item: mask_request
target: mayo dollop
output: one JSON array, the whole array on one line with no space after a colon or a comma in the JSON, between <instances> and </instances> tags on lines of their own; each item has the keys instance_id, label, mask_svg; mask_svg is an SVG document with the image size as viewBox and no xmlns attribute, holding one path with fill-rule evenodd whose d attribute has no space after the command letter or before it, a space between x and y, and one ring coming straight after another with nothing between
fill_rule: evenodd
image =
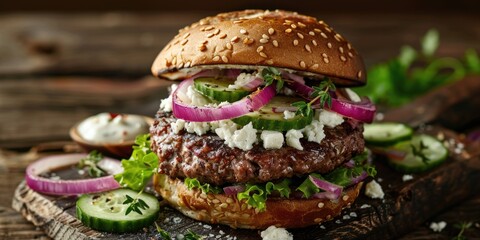
<instances>
[{"instance_id":1,"label":"mayo dollop","mask_svg":"<svg viewBox=\"0 0 480 240\"><path fill-rule=\"evenodd\" d=\"M137 135L148 133L149 129L149 125L142 116L135 115L121 114L101 113L90 117L81 122L78 127L78 133L85 140L97 143L122 143L122 142L134 140Z\"/></svg>"}]
</instances>

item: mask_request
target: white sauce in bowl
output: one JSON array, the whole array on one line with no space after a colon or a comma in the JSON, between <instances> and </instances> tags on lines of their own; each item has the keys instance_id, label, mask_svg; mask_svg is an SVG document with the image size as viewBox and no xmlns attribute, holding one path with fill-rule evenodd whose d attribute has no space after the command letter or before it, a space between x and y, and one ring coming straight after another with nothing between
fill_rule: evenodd
<instances>
[{"instance_id":1,"label":"white sauce in bowl","mask_svg":"<svg viewBox=\"0 0 480 240\"><path fill-rule=\"evenodd\" d=\"M142 116L135 115L121 114L100 113L86 119L79 124L77 130L80 136L87 141L98 143L120 143L134 140L137 135L148 133L149 129L149 125Z\"/></svg>"}]
</instances>

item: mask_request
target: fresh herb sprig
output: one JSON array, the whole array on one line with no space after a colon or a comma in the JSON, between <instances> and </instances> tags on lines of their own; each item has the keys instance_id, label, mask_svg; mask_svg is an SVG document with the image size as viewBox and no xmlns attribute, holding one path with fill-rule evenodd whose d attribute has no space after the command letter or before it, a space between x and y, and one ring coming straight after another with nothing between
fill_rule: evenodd
<instances>
[{"instance_id":1,"label":"fresh herb sprig","mask_svg":"<svg viewBox=\"0 0 480 240\"><path fill-rule=\"evenodd\" d=\"M314 91L312 92L311 96L313 99L307 103L308 102L302 101L292 103L292 106L297 107L296 115L301 115L307 117L312 116L313 112L312 105L317 103L318 100L320 106L328 105L329 108L331 108L332 102L332 98L329 91L335 91L336 89L335 85L329 78L325 78L318 86L313 86Z\"/></svg>"},{"instance_id":2,"label":"fresh herb sprig","mask_svg":"<svg viewBox=\"0 0 480 240\"><path fill-rule=\"evenodd\" d=\"M454 227L461 230L460 231L457 235L458 236L453 237L452 240L466 240L467 238L463 235L465 231L466 230L472 227L472 222L462 222L460 223L454 224Z\"/></svg>"},{"instance_id":3,"label":"fresh herb sprig","mask_svg":"<svg viewBox=\"0 0 480 240\"><path fill-rule=\"evenodd\" d=\"M267 67L263 69L261 74L265 82L266 86L273 84L274 81L276 81L276 92L280 92L284 85L284 81L281 75L281 71L276 68L272 67Z\"/></svg>"},{"instance_id":4,"label":"fresh herb sprig","mask_svg":"<svg viewBox=\"0 0 480 240\"><path fill-rule=\"evenodd\" d=\"M201 240L205 238L205 237L196 233L189 229L188 229L184 235L183 234L183 239L186 240ZM163 229L155 222L155 224L156 228L160 235L162 239L167 240L172 240L170 233L169 233Z\"/></svg>"},{"instance_id":5,"label":"fresh herb sprig","mask_svg":"<svg viewBox=\"0 0 480 240\"><path fill-rule=\"evenodd\" d=\"M420 157L423 163L428 164L428 162L431 160L425 155L424 150L429 148L423 143L425 142L421 141L420 140L420 144L419 148L415 147L415 145L411 144L411 147L413 155L416 156Z\"/></svg>"},{"instance_id":6,"label":"fresh herb sprig","mask_svg":"<svg viewBox=\"0 0 480 240\"><path fill-rule=\"evenodd\" d=\"M143 191L148 182L150 181L154 173L157 171L159 162L158 156L150 150L150 138L149 134L144 134L136 137L131 157L127 161L127 159L122 160L122 166L124 170L123 172L114 176L115 179L121 186L126 187L139 192L139 194L134 198L127 196L127 198L123 204L130 204L125 214L127 215L133 211L142 214L140 210L145 210L150 207L142 200L138 198Z\"/></svg>"},{"instance_id":7,"label":"fresh herb sprig","mask_svg":"<svg viewBox=\"0 0 480 240\"><path fill-rule=\"evenodd\" d=\"M89 153L86 157L81 159L77 165L77 168L86 170L89 176L98 178L103 176L106 175L105 171L98 167L98 163L103 159L103 155L97 151L95 150Z\"/></svg>"},{"instance_id":8,"label":"fresh herb sprig","mask_svg":"<svg viewBox=\"0 0 480 240\"><path fill-rule=\"evenodd\" d=\"M143 190L142 190L133 198L128 195L124 195L126 196L126 200L122 203L125 205L125 204L129 204L125 213L125 215L127 215L131 212L133 211L139 213L137 214L143 215L142 210L145 210L149 208L149 206L146 202L139 198L139 197L143 192Z\"/></svg>"}]
</instances>

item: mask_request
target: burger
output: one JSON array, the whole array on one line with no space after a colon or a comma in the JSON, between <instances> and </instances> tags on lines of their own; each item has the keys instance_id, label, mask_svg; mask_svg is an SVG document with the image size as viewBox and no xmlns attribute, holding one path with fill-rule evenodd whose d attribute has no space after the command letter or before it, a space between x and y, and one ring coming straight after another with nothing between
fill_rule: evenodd
<instances>
[{"instance_id":1,"label":"burger","mask_svg":"<svg viewBox=\"0 0 480 240\"><path fill-rule=\"evenodd\" d=\"M154 123L150 130L152 151L159 157L159 167L154 179L154 188L168 204L187 216L207 223L228 225L234 228L264 229L272 225L287 228L298 228L321 223L332 219L353 203L358 196L364 179L375 173L367 158L363 136L363 123L372 121L376 109L367 98L360 97L348 88L366 84L365 66L361 58L351 44L324 22L315 18L288 11L245 10L220 14L205 18L181 30L158 55L152 66L152 73L159 78L176 81L168 98L162 100Z\"/></svg>"}]
</instances>

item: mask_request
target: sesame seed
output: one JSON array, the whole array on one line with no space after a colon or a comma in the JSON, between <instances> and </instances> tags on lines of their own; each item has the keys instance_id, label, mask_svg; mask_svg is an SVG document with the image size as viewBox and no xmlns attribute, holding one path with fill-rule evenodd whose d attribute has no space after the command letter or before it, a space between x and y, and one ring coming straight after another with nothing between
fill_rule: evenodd
<instances>
[{"instance_id":1,"label":"sesame seed","mask_svg":"<svg viewBox=\"0 0 480 240\"><path fill-rule=\"evenodd\" d=\"M353 56L352 52L348 52L348 56L352 58L353 58Z\"/></svg>"},{"instance_id":2,"label":"sesame seed","mask_svg":"<svg viewBox=\"0 0 480 240\"><path fill-rule=\"evenodd\" d=\"M339 49L340 53L344 53L344 51L343 47L339 47Z\"/></svg>"},{"instance_id":3,"label":"sesame seed","mask_svg":"<svg viewBox=\"0 0 480 240\"><path fill-rule=\"evenodd\" d=\"M347 46L350 51L352 48L351 44L349 43L347 43Z\"/></svg>"},{"instance_id":4,"label":"sesame seed","mask_svg":"<svg viewBox=\"0 0 480 240\"><path fill-rule=\"evenodd\" d=\"M221 58L223 62L228 63L228 58L226 56L222 56Z\"/></svg>"},{"instance_id":5,"label":"sesame seed","mask_svg":"<svg viewBox=\"0 0 480 240\"><path fill-rule=\"evenodd\" d=\"M278 41L277 40L273 40L272 43L275 47L278 47Z\"/></svg>"},{"instance_id":6,"label":"sesame seed","mask_svg":"<svg viewBox=\"0 0 480 240\"><path fill-rule=\"evenodd\" d=\"M274 34L275 30L273 28L269 28L268 31L269 34L272 35Z\"/></svg>"},{"instance_id":7,"label":"sesame seed","mask_svg":"<svg viewBox=\"0 0 480 240\"><path fill-rule=\"evenodd\" d=\"M240 29L240 33L243 34L247 34L247 31L244 29Z\"/></svg>"},{"instance_id":8,"label":"sesame seed","mask_svg":"<svg viewBox=\"0 0 480 240\"><path fill-rule=\"evenodd\" d=\"M267 55L263 52L259 52L259 55L265 58L267 58Z\"/></svg>"},{"instance_id":9,"label":"sesame seed","mask_svg":"<svg viewBox=\"0 0 480 240\"><path fill-rule=\"evenodd\" d=\"M311 69L316 69L320 66L317 64L315 64L311 66Z\"/></svg>"},{"instance_id":10,"label":"sesame seed","mask_svg":"<svg viewBox=\"0 0 480 240\"><path fill-rule=\"evenodd\" d=\"M227 42L226 47L227 49L231 50L233 47L231 43L229 42Z\"/></svg>"},{"instance_id":11,"label":"sesame seed","mask_svg":"<svg viewBox=\"0 0 480 240\"><path fill-rule=\"evenodd\" d=\"M177 61L177 58L175 57L173 57L172 61L171 61L173 65L176 65Z\"/></svg>"},{"instance_id":12,"label":"sesame seed","mask_svg":"<svg viewBox=\"0 0 480 240\"><path fill-rule=\"evenodd\" d=\"M183 62L182 62L178 64L177 67L178 68L182 68L184 64Z\"/></svg>"},{"instance_id":13,"label":"sesame seed","mask_svg":"<svg viewBox=\"0 0 480 240\"><path fill-rule=\"evenodd\" d=\"M261 52L264 48L263 46L259 46L256 50L257 52Z\"/></svg>"},{"instance_id":14,"label":"sesame seed","mask_svg":"<svg viewBox=\"0 0 480 240\"><path fill-rule=\"evenodd\" d=\"M223 39L227 37L227 35L228 34L224 33L218 38Z\"/></svg>"},{"instance_id":15,"label":"sesame seed","mask_svg":"<svg viewBox=\"0 0 480 240\"><path fill-rule=\"evenodd\" d=\"M302 68L306 68L306 63L304 61L300 61L299 64Z\"/></svg>"},{"instance_id":16,"label":"sesame seed","mask_svg":"<svg viewBox=\"0 0 480 240\"><path fill-rule=\"evenodd\" d=\"M339 57L341 58L340 59L345 62L347 60L343 55Z\"/></svg>"},{"instance_id":17,"label":"sesame seed","mask_svg":"<svg viewBox=\"0 0 480 240\"><path fill-rule=\"evenodd\" d=\"M317 206L319 208L323 208L324 207L324 203L323 202L319 202Z\"/></svg>"},{"instance_id":18,"label":"sesame seed","mask_svg":"<svg viewBox=\"0 0 480 240\"><path fill-rule=\"evenodd\" d=\"M208 21L204 20L202 20L198 23L201 25L205 25L208 24Z\"/></svg>"},{"instance_id":19,"label":"sesame seed","mask_svg":"<svg viewBox=\"0 0 480 240\"><path fill-rule=\"evenodd\" d=\"M307 44L306 43L305 48L308 52L311 52L311 49L309 45Z\"/></svg>"},{"instance_id":20,"label":"sesame seed","mask_svg":"<svg viewBox=\"0 0 480 240\"><path fill-rule=\"evenodd\" d=\"M188 41L188 39L184 39L181 43L181 45L185 45Z\"/></svg>"},{"instance_id":21,"label":"sesame seed","mask_svg":"<svg viewBox=\"0 0 480 240\"><path fill-rule=\"evenodd\" d=\"M327 47L331 49L332 47L332 45L329 41L327 44Z\"/></svg>"},{"instance_id":22,"label":"sesame seed","mask_svg":"<svg viewBox=\"0 0 480 240\"><path fill-rule=\"evenodd\" d=\"M325 38L326 40L328 38L326 34L322 32L321 33L320 32L321 36Z\"/></svg>"},{"instance_id":23,"label":"sesame seed","mask_svg":"<svg viewBox=\"0 0 480 240\"><path fill-rule=\"evenodd\" d=\"M216 29L214 33L216 35L220 33L220 29Z\"/></svg>"},{"instance_id":24,"label":"sesame seed","mask_svg":"<svg viewBox=\"0 0 480 240\"><path fill-rule=\"evenodd\" d=\"M232 22L235 24L241 23L244 21L240 20L236 20Z\"/></svg>"},{"instance_id":25,"label":"sesame seed","mask_svg":"<svg viewBox=\"0 0 480 240\"><path fill-rule=\"evenodd\" d=\"M301 22L297 22L298 26L302 28L307 26Z\"/></svg>"},{"instance_id":26,"label":"sesame seed","mask_svg":"<svg viewBox=\"0 0 480 240\"><path fill-rule=\"evenodd\" d=\"M310 30L309 35L314 36L315 36L315 32L311 31Z\"/></svg>"},{"instance_id":27,"label":"sesame seed","mask_svg":"<svg viewBox=\"0 0 480 240\"><path fill-rule=\"evenodd\" d=\"M322 53L322 57L327 58L329 56L325 53Z\"/></svg>"},{"instance_id":28,"label":"sesame seed","mask_svg":"<svg viewBox=\"0 0 480 240\"><path fill-rule=\"evenodd\" d=\"M339 42L341 42L341 39L337 33L335 36L334 34L334 38Z\"/></svg>"},{"instance_id":29,"label":"sesame seed","mask_svg":"<svg viewBox=\"0 0 480 240\"><path fill-rule=\"evenodd\" d=\"M190 33L186 33L183 37L184 39L190 36Z\"/></svg>"},{"instance_id":30,"label":"sesame seed","mask_svg":"<svg viewBox=\"0 0 480 240\"><path fill-rule=\"evenodd\" d=\"M294 24L289 25L294 29L296 29L298 27Z\"/></svg>"},{"instance_id":31,"label":"sesame seed","mask_svg":"<svg viewBox=\"0 0 480 240\"><path fill-rule=\"evenodd\" d=\"M357 75L358 78L361 78L362 76L362 71L359 71Z\"/></svg>"},{"instance_id":32,"label":"sesame seed","mask_svg":"<svg viewBox=\"0 0 480 240\"><path fill-rule=\"evenodd\" d=\"M293 21L286 19L285 22L286 23L290 24L294 22Z\"/></svg>"},{"instance_id":33,"label":"sesame seed","mask_svg":"<svg viewBox=\"0 0 480 240\"><path fill-rule=\"evenodd\" d=\"M326 31L331 32L332 32L332 29L327 26L325 28Z\"/></svg>"},{"instance_id":34,"label":"sesame seed","mask_svg":"<svg viewBox=\"0 0 480 240\"><path fill-rule=\"evenodd\" d=\"M299 45L298 44L298 40L296 39L294 39L293 44L295 46Z\"/></svg>"},{"instance_id":35,"label":"sesame seed","mask_svg":"<svg viewBox=\"0 0 480 240\"><path fill-rule=\"evenodd\" d=\"M325 24L323 20L319 20L320 21L317 23L322 24L324 25Z\"/></svg>"},{"instance_id":36,"label":"sesame seed","mask_svg":"<svg viewBox=\"0 0 480 240\"><path fill-rule=\"evenodd\" d=\"M211 33L207 35L207 38L210 38L214 36L214 33Z\"/></svg>"},{"instance_id":37,"label":"sesame seed","mask_svg":"<svg viewBox=\"0 0 480 240\"><path fill-rule=\"evenodd\" d=\"M297 35L300 39L304 39L304 38L303 34L299 33L297 33Z\"/></svg>"},{"instance_id":38,"label":"sesame seed","mask_svg":"<svg viewBox=\"0 0 480 240\"><path fill-rule=\"evenodd\" d=\"M315 46L317 46L317 44L316 40L312 40L312 44Z\"/></svg>"},{"instance_id":39,"label":"sesame seed","mask_svg":"<svg viewBox=\"0 0 480 240\"><path fill-rule=\"evenodd\" d=\"M328 64L329 63L329 59L327 58L323 58L324 62Z\"/></svg>"},{"instance_id":40,"label":"sesame seed","mask_svg":"<svg viewBox=\"0 0 480 240\"><path fill-rule=\"evenodd\" d=\"M219 61L220 60L220 56L216 55L218 56L216 56L211 60L215 61Z\"/></svg>"},{"instance_id":41,"label":"sesame seed","mask_svg":"<svg viewBox=\"0 0 480 240\"><path fill-rule=\"evenodd\" d=\"M262 34L262 38L267 39L269 39L269 36L265 34Z\"/></svg>"},{"instance_id":42,"label":"sesame seed","mask_svg":"<svg viewBox=\"0 0 480 240\"><path fill-rule=\"evenodd\" d=\"M284 31L287 33L293 32L292 31L292 29L289 28Z\"/></svg>"},{"instance_id":43,"label":"sesame seed","mask_svg":"<svg viewBox=\"0 0 480 240\"><path fill-rule=\"evenodd\" d=\"M315 223L319 223L322 222L322 218L315 218L314 221Z\"/></svg>"},{"instance_id":44,"label":"sesame seed","mask_svg":"<svg viewBox=\"0 0 480 240\"><path fill-rule=\"evenodd\" d=\"M269 40L264 38L263 38L258 41L261 43L268 43Z\"/></svg>"},{"instance_id":45,"label":"sesame seed","mask_svg":"<svg viewBox=\"0 0 480 240\"><path fill-rule=\"evenodd\" d=\"M253 43L254 41L254 39L249 38L245 38L243 41L244 44L249 45Z\"/></svg>"},{"instance_id":46,"label":"sesame seed","mask_svg":"<svg viewBox=\"0 0 480 240\"><path fill-rule=\"evenodd\" d=\"M349 196L347 195L345 195L341 198L345 201L347 201L349 198Z\"/></svg>"},{"instance_id":47,"label":"sesame seed","mask_svg":"<svg viewBox=\"0 0 480 240\"><path fill-rule=\"evenodd\" d=\"M316 28L315 27L314 31L320 33L322 32L320 29Z\"/></svg>"},{"instance_id":48,"label":"sesame seed","mask_svg":"<svg viewBox=\"0 0 480 240\"><path fill-rule=\"evenodd\" d=\"M270 65L274 64L273 63L273 60L271 59L267 60L266 59L266 63Z\"/></svg>"},{"instance_id":49,"label":"sesame seed","mask_svg":"<svg viewBox=\"0 0 480 240\"><path fill-rule=\"evenodd\" d=\"M237 36L234 37L229 41L233 42L237 42L240 38Z\"/></svg>"},{"instance_id":50,"label":"sesame seed","mask_svg":"<svg viewBox=\"0 0 480 240\"><path fill-rule=\"evenodd\" d=\"M213 26L209 26L205 28L205 31L209 31L214 29L214 27Z\"/></svg>"},{"instance_id":51,"label":"sesame seed","mask_svg":"<svg viewBox=\"0 0 480 240\"><path fill-rule=\"evenodd\" d=\"M184 67L186 68L190 67L191 63L192 62L188 62L186 63L185 63Z\"/></svg>"}]
</instances>

